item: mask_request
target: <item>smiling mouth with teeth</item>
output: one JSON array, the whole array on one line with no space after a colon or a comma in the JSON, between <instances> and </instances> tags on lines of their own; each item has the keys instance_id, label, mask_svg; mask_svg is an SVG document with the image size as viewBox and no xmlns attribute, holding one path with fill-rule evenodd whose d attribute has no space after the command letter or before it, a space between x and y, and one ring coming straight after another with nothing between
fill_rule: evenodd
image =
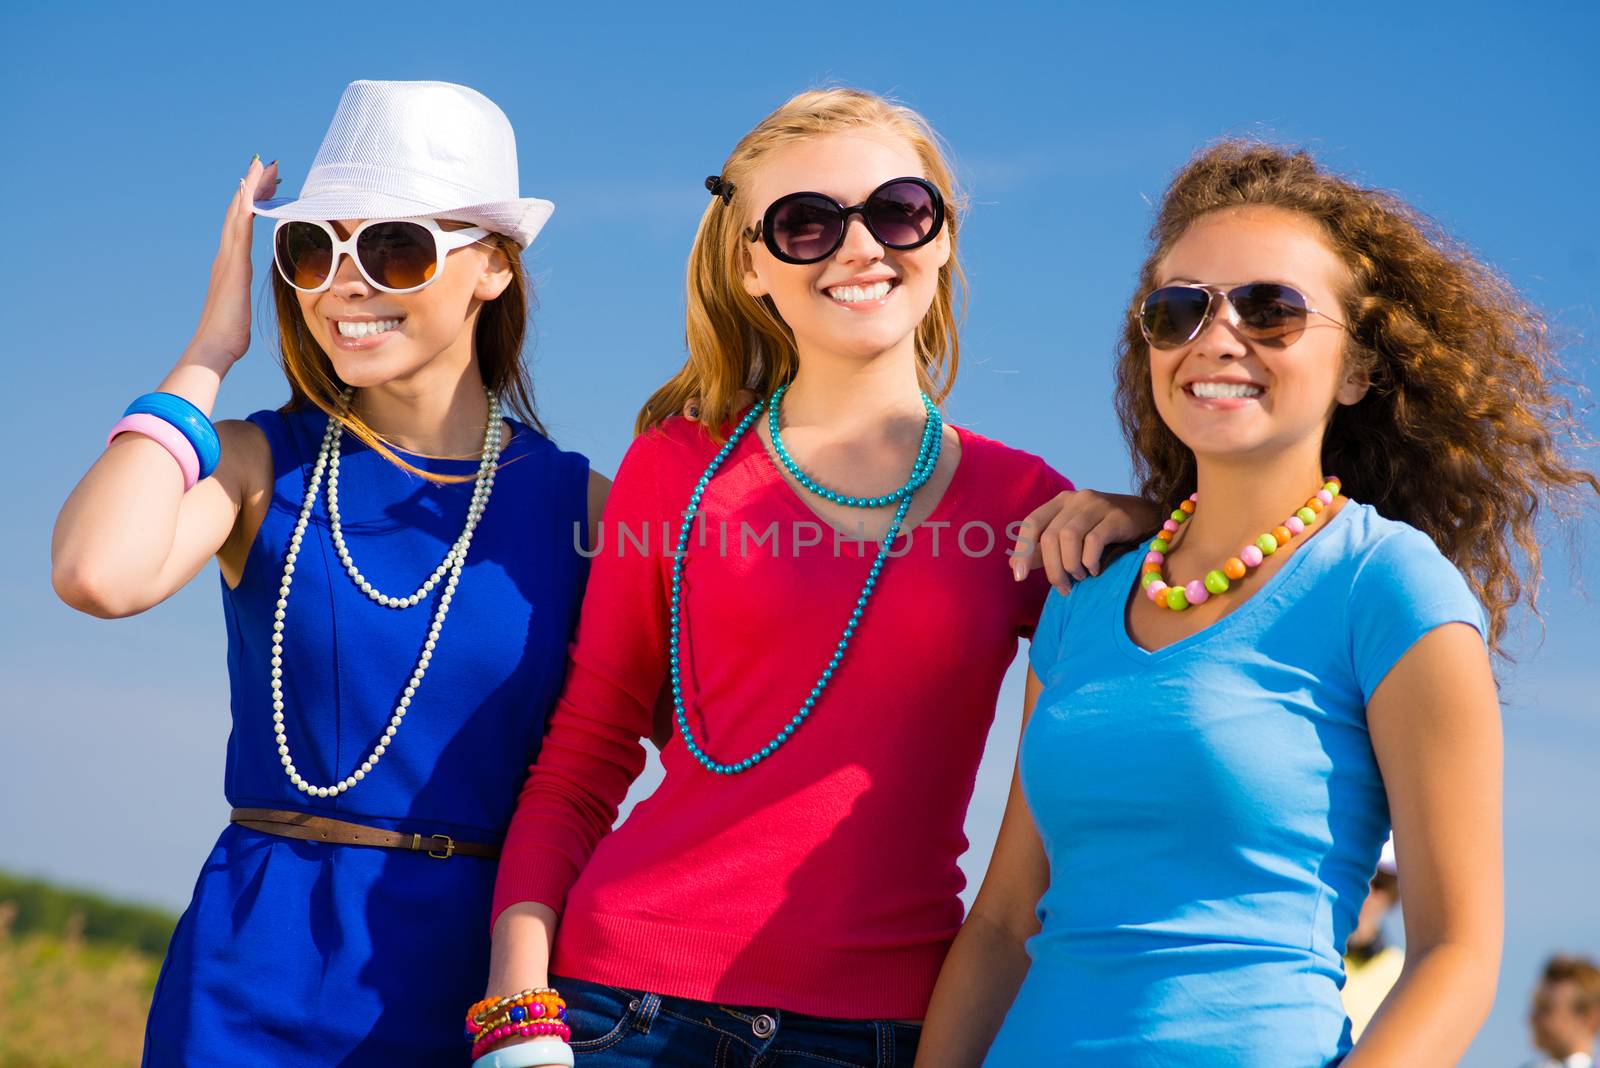
<instances>
[{"instance_id":1,"label":"smiling mouth with teeth","mask_svg":"<svg viewBox=\"0 0 1600 1068\"><path fill-rule=\"evenodd\" d=\"M894 281L886 279L871 285L863 286L835 286L824 291L834 301L841 304L860 303L884 299L894 286Z\"/></svg>"},{"instance_id":2,"label":"smiling mouth with teeth","mask_svg":"<svg viewBox=\"0 0 1600 1068\"><path fill-rule=\"evenodd\" d=\"M1206 399L1240 399L1257 397L1264 392L1263 388L1249 383L1195 382L1186 387L1187 391L1197 398Z\"/></svg>"},{"instance_id":3,"label":"smiling mouth with teeth","mask_svg":"<svg viewBox=\"0 0 1600 1068\"><path fill-rule=\"evenodd\" d=\"M353 322L341 320L336 320L337 331L341 336L349 338L362 338L397 329L401 321L400 319L389 319L384 320Z\"/></svg>"}]
</instances>

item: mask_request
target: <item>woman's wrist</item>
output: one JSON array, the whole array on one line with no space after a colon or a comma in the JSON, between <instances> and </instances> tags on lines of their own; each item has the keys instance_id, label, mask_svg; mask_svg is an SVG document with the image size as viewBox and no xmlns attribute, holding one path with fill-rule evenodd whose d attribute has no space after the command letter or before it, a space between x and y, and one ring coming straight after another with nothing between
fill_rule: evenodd
<instances>
[{"instance_id":1,"label":"woman's wrist","mask_svg":"<svg viewBox=\"0 0 1600 1068\"><path fill-rule=\"evenodd\" d=\"M546 905L530 901L520 902L505 909L496 920L492 935L490 967L485 996L495 997L519 990L550 985L549 965L557 919L555 912Z\"/></svg>"},{"instance_id":2,"label":"woman's wrist","mask_svg":"<svg viewBox=\"0 0 1600 1068\"><path fill-rule=\"evenodd\" d=\"M541 987L499 997L484 998L467 1010L466 1037L472 1043L471 1055L475 1061L491 1051L528 1040L560 1043L570 1065L570 1051L566 1045L571 1036L566 1020L566 1004L554 989ZM555 1063L541 1057L520 1062L525 1065Z\"/></svg>"},{"instance_id":3,"label":"woman's wrist","mask_svg":"<svg viewBox=\"0 0 1600 1068\"><path fill-rule=\"evenodd\" d=\"M186 399L209 417L214 409L222 380L232 365L231 360L191 344L182 354L176 364L157 387L159 392L171 393Z\"/></svg>"},{"instance_id":4,"label":"woman's wrist","mask_svg":"<svg viewBox=\"0 0 1600 1068\"><path fill-rule=\"evenodd\" d=\"M178 366L192 365L209 369L219 376L225 375L239 360L240 356L199 337L194 337L185 347L180 357Z\"/></svg>"}]
</instances>

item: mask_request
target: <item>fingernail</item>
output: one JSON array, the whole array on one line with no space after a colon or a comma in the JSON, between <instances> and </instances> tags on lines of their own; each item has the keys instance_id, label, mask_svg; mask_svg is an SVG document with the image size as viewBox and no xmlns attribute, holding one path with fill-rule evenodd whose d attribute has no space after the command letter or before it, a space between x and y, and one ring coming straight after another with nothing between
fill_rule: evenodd
<instances>
[{"instance_id":1,"label":"fingernail","mask_svg":"<svg viewBox=\"0 0 1600 1068\"><path fill-rule=\"evenodd\" d=\"M1014 581L1021 581L1025 579L1026 575L1026 566L1021 560L1013 560L1010 566L1014 577Z\"/></svg>"},{"instance_id":2,"label":"fingernail","mask_svg":"<svg viewBox=\"0 0 1600 1068\"><path fill-rule=\"evenodd\" d=\"M259 154L255 153L252 157L252 164L259 162Z\"/></svg>"},{"instance_id":3,"label":"fingernail","mask_svg":"<svg viewBox=\"0 0 1600 1068\"><path fill-rule=\"evenodd\" d=\"M269 168L276 165L278 162L276 159L267 164Z\"/></svg>"}]
</instances>

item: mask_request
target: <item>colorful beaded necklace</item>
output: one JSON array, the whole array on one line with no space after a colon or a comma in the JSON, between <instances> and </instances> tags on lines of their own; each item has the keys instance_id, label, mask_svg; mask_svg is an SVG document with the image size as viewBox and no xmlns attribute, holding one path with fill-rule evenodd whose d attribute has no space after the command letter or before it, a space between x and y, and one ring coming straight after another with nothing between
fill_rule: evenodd
<instances>
[{"instance_id":1,"label":"colorful beaded necklace","mask_svg":"<svg viewBox=\"0 0 1600 1068\"><path fill-rule=\"evenodd\" d=\"M1151 541L1142 568L1141 582L1147 598L1158 607L1179 611L1204 602L1212 595L1228 592L1231 582L1241 579L1294 537L1303 533L1334 500L1340 491L1340 479L1327 476L1320 490L1280 525L1261 535L1218 569L1207 572L1203 580L1194 580L1182 586L1167 584L1162 574L1170 544L1181 527L1194 514L1199 494L1192 494L1175 509L1163 524L1162 531Z\"/></svg>"},{"instance_id":2,"label":"colorful beaded necklace","mask_svg":"<svg viewBox=\"0 0 1600 1068\"><path fill-rule=\"evenodd\" d=\"M671 581L669 661L671 690L677 726L687 748L701 766L718 775L730 775L747 771L775 753L809 717L840 665L879 580L890 548L898 535L916 489L925 484L936 467L942 446L942 417L926 394L921 397L928 416L918 453L907 482L889 494L873 497L854 497L829 489L798 467L782 442L778 415L787 384L776 389L769 401L758 401L744 417L697 481L686 509L673 556ZM852 507L877 507L899 502L839 641L821 674L796 713L766 745L742 760L726 764L707 754L694 737L688 721L682 687L681 644L688 640L683 631L682 576L692 525L709 482L765 408L768 412L768 425L775 452L788 471L806 490L830 501Z\"/></svg>"}]
</instances>

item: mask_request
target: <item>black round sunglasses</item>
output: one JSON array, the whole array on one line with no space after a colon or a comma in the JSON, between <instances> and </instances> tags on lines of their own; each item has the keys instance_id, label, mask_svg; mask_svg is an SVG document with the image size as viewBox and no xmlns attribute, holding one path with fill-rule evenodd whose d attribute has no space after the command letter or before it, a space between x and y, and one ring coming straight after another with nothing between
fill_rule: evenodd
<instances>
[{"instance_id":1,"label":"black round sunglasses","mask_svg":"<svg viewBox=\"0 0 1600 1068\"><path fill-rule=\"evenodd\" d=\"M846 207L825 194L807 191L791 193L777 199L767 209L759 225L745 229L744 235L750 242L761 240L776 258L784 262L799 265L817 263L833 255L843 243L850 216L859 213L870 234L880 245L900 251L915 249L934 239L945 219L945 202L937 187L923 178L905 177L889 180L875 189L862 204Z\"/></svg>"}]
</instances>

